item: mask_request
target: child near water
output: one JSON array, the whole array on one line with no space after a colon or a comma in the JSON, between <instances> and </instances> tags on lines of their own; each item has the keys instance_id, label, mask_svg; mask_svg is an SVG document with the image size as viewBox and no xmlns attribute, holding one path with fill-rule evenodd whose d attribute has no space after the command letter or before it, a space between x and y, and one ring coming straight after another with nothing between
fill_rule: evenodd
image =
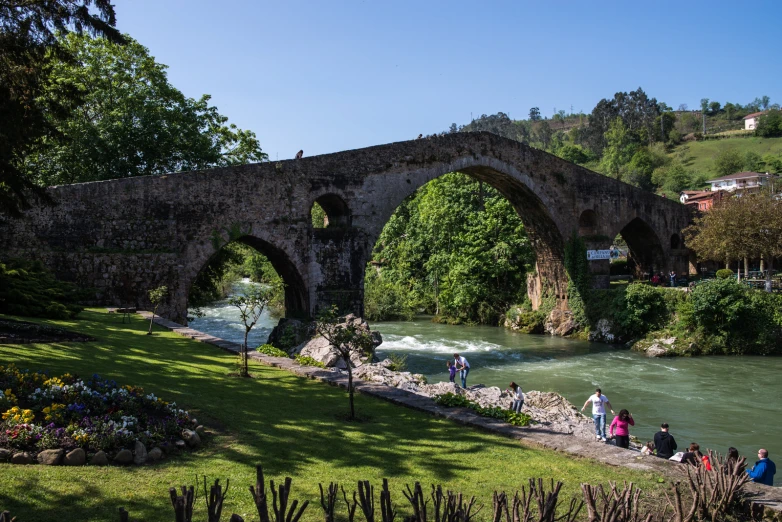
<instances>
[{"instance_id":1,"label":"child near water","mask_svg":"<svg viewBox=\"0 0 782 522\"><path fill-rule=\"evenodd\" d=\"M455 382L456 368L456 367L452 361L448 360L447 362L447 366L449 370L449 378L450 382Z\"/></svg>"}]
</instances>

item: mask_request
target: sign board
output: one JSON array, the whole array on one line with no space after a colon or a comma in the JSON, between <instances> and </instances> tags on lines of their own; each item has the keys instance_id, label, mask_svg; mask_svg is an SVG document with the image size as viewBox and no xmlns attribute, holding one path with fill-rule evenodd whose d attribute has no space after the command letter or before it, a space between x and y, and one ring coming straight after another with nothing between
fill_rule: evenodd
<instances>
[{"instance_id":1,"label":"sign board","mask_svg":"<svg viewBox=\"0 0 782 522\"><path fill-rule=\"evenodd\" d=\"M587 258L589 261L598 260L609 260L611 251L609 250L587 250Z\"/></svg>"}]
</instances>

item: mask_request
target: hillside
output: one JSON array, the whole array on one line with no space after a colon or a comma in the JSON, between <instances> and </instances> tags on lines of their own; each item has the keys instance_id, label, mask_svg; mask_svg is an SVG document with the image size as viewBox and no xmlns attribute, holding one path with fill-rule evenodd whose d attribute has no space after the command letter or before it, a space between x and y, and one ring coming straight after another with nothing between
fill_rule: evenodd
<instances>
[{"instance_id":1,"label":"hillside","mask_svg":"<svg viewBox=\"0 0 782 522\"><path fill-rule=\"evenodd\" d=\"M752 137L748 138L733 138L683 143L675 147L668 156L675 157L684 156L684 163L688 169L698 174L705 174L709 177L715 177L714 160L721 151L729 149L738 150L742 155L752 151L762 157L769 154L778 156L782 154L782 138L767 138Z\"/></svg>"}]
</instances>

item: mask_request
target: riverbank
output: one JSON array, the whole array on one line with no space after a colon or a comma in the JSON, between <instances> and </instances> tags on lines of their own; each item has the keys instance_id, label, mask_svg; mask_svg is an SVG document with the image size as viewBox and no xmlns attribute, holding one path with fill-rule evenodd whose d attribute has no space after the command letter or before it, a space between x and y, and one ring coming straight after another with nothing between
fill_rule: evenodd
<instances>
[{"instance_id":1,"label":"riverbank","mask_svg":"<svg viewBox=\"0 0 782 522\"><path fill-rule=\"evenodd\" d=\"M405 503L400 493L405 483L437 484L481 498L490 498L495 488L513 491L530 476L565 480L564 495L580 495L579 482L602 483L612 480L635 482L653 498L659 498L667 485L657 484L657 472L598 465L594 460L575 458L570 454L523 445L512 439L399 406L362 393L356 396L357 411L365 416L365 422L345 423L346 392L251 360L252 380L233 377L237 356L156 326L154 335L146 336L148 322L137 316L123 325L121 316L86 309L77 320L39 321L93 337L95 342L0 345L0 360L26 368L100 376L143 386L145 390L174 400L212 430L204 450L180 459L137 468L78 468L0 465L0 509L8 509L21 520L51 521L114 520L118 506L124 506L136 519L153 521L170 519L169 487L191 482L196 474L230 480L232 486L255 483L255 464L262 463L267 476L276 480L287 475L308 478L295 484L295 497L311 501L305 520L320 520L318 482L337 480L343 485L366 479L378 485L383 477L390 479L396 502ZM256 510L249 495L231 494L225 510L250 514ZM376 384L378 389L405 395L403 391ZM206 519L202 503L195 518ZM455 412L443 410L444 415L463 418Z\"/></svg>"}]
</instances>

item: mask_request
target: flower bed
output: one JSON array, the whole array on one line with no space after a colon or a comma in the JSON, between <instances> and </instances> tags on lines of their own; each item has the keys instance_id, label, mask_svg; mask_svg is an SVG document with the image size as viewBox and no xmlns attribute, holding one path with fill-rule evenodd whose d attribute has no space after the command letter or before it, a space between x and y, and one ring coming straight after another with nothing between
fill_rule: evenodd
<instances>
[{"instance_id":1,"label":"flower bed","mask_svg":"<svg viewBox=\"0 0 782 522\"><path fill-rule=\"evenodd\" d=\"M70 449L81 448L86 452L104 452L112 455L123 449L134 449L137 440L147 447L173 448L191 422L188 412L151 394L147 394L139 387L118 385L115 381L106 380L95 374L89 380L68 374L52 377L42 372L23 371L12 366L0 366L0 447L15 451L39 452L50 449Z\"/></svg>"}]
</instances>

